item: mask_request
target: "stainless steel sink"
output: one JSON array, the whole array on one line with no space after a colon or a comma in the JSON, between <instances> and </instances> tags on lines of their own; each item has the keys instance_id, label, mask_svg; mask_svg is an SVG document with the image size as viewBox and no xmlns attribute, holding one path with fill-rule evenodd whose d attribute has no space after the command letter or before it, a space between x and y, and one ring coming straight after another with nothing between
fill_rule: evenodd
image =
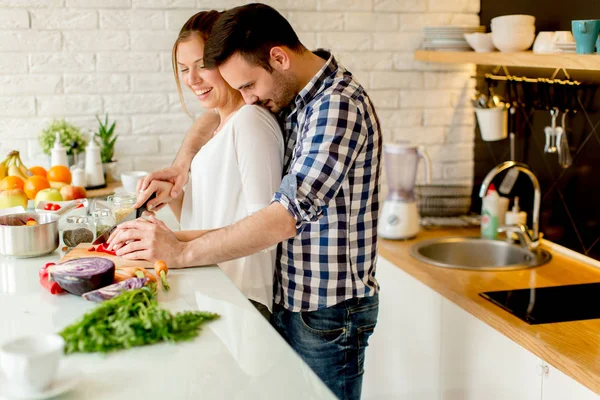
<instances>
[{"instance_id":1,"label":"stainless steel sink","mask_svg":"<svg viewBox=\"0 0 600 400\"><path fill-rule=\"evenodd\" d=\"M529 268L541 265L550 261L551 257L550 253L543 249L531 251L517 245L498 240L489 240L476 237L446 237L421 241L413 245L410 249L411 255L419 261L439 267L475 270L512 270Z\"/></svg>"}]
</instances>

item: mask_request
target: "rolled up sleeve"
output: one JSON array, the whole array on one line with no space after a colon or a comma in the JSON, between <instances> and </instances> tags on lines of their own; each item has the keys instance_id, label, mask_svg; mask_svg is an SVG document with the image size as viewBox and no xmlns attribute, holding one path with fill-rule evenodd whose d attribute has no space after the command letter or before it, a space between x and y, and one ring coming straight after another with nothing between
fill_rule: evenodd
<instances>
[{"instance_id":1,"label":"rolled up sleeve","mask_svg":"<svg viewBox=\"0 0 600 400\"><path fill-rule=\"evenodd\" d=\"M298 142L295 149L296 155L278 190L272 198L272 202L279 202L295 218L297 233L301 232L306 225L319 219L330 202L337 194L350 169L366 140L367 130L360 112L352 99L339 95L330 95L313 106L298 134Z\"/></svg>"}]
</instances>

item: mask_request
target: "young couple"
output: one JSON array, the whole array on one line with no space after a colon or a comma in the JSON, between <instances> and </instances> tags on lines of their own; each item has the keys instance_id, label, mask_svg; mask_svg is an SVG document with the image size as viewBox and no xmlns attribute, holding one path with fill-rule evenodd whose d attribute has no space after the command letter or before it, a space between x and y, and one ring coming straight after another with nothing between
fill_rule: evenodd
<instances>
[{"instance_id":1,"label":"young couple","mask_svg":"<svg viewBox=\"0 0 600 400\"><path fill-rule=\"evenodd\" d=\"M309 51L301 43L289 23L273 8L256 2L223 12L212 11L195 14L183 27L173 49L173 64L180 93L180 79L195 93L203 108L215 110L204 114L191 127L172 166L148 176L140 185L139 205L154 192L158 196L148 204L156 210L167 202L181 221L182 231L172 232L153 216L121 224L108 241L118 254L129 259L165 260L171 268L218 264L264 316L270 314L271 323L325 383L341 399L360 399L365 349L377 322L379 285L375 279L382 141L379 123L369 97L356 79L325 50Z\"/></svg>"}]
</instances>

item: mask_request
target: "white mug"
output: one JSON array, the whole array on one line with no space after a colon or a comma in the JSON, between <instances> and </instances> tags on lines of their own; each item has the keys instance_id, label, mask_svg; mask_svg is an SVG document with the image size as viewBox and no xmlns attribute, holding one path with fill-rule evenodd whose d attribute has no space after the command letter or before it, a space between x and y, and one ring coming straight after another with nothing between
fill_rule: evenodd
<instances>
[{"instance_id":1,"label":"white mug","mask_svg":"<svg viewBox=\"0 0 600 400\"><path fill-rule=\"evenodd\" d=\"M3 344L0 348L0 367L13 391L19 391L25 393L32 393L41 392L49 387L56 375L65 344L61 336L54 334L22 337Z\"/></svg>"},{"instance_id":2,"label":"white mug","mask_svg":"<svg viewBox=\"0 0 600 400\"><path fill-rule=\"evenodd\" d=\"M128 193L136 193L137 185L138 181L142 178L149 174L145 171L130 171L121 173L121 181L124 188Z\"/></svg>"},{"instance_id":3,"label":"white mug","mask_svg":"<svg viewBox=\"0 0 600 400\"><path fill-rule=\"evenodd\" d=\"M552 43L562 42L566 42L575 43L575 40L573 35L571 31L555 31L552 37Z\"/></svg>"}]
</instances>

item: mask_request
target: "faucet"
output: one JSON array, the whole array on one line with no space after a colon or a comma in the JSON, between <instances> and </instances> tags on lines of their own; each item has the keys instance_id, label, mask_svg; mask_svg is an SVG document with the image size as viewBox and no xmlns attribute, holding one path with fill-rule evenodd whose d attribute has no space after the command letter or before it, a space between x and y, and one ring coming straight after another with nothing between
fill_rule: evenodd
<instances>
[{"instance_id":1,"label":"faucet","mask_svg":"<svg viewBox=\"0 0 600 400\"><path fill-rule=\"evenodd\" d=\"M513 168L515 168L519 171L525 173L530 179L533 185L534 193L534 199L532 221L533 231L531 236L526 226L520 224L512 226L502 226L498 228L498 232L509 232L517 234L523 247L531 251L536 250L539 244L540 235L539 230L539 217L541 198L541 191L538 179L531 169L525 164L513 161L507 161L496 166L487 174L482 183L479 194L482 199L485 196L492 181L500 172Z\"/></svg>"}]
</instances>

